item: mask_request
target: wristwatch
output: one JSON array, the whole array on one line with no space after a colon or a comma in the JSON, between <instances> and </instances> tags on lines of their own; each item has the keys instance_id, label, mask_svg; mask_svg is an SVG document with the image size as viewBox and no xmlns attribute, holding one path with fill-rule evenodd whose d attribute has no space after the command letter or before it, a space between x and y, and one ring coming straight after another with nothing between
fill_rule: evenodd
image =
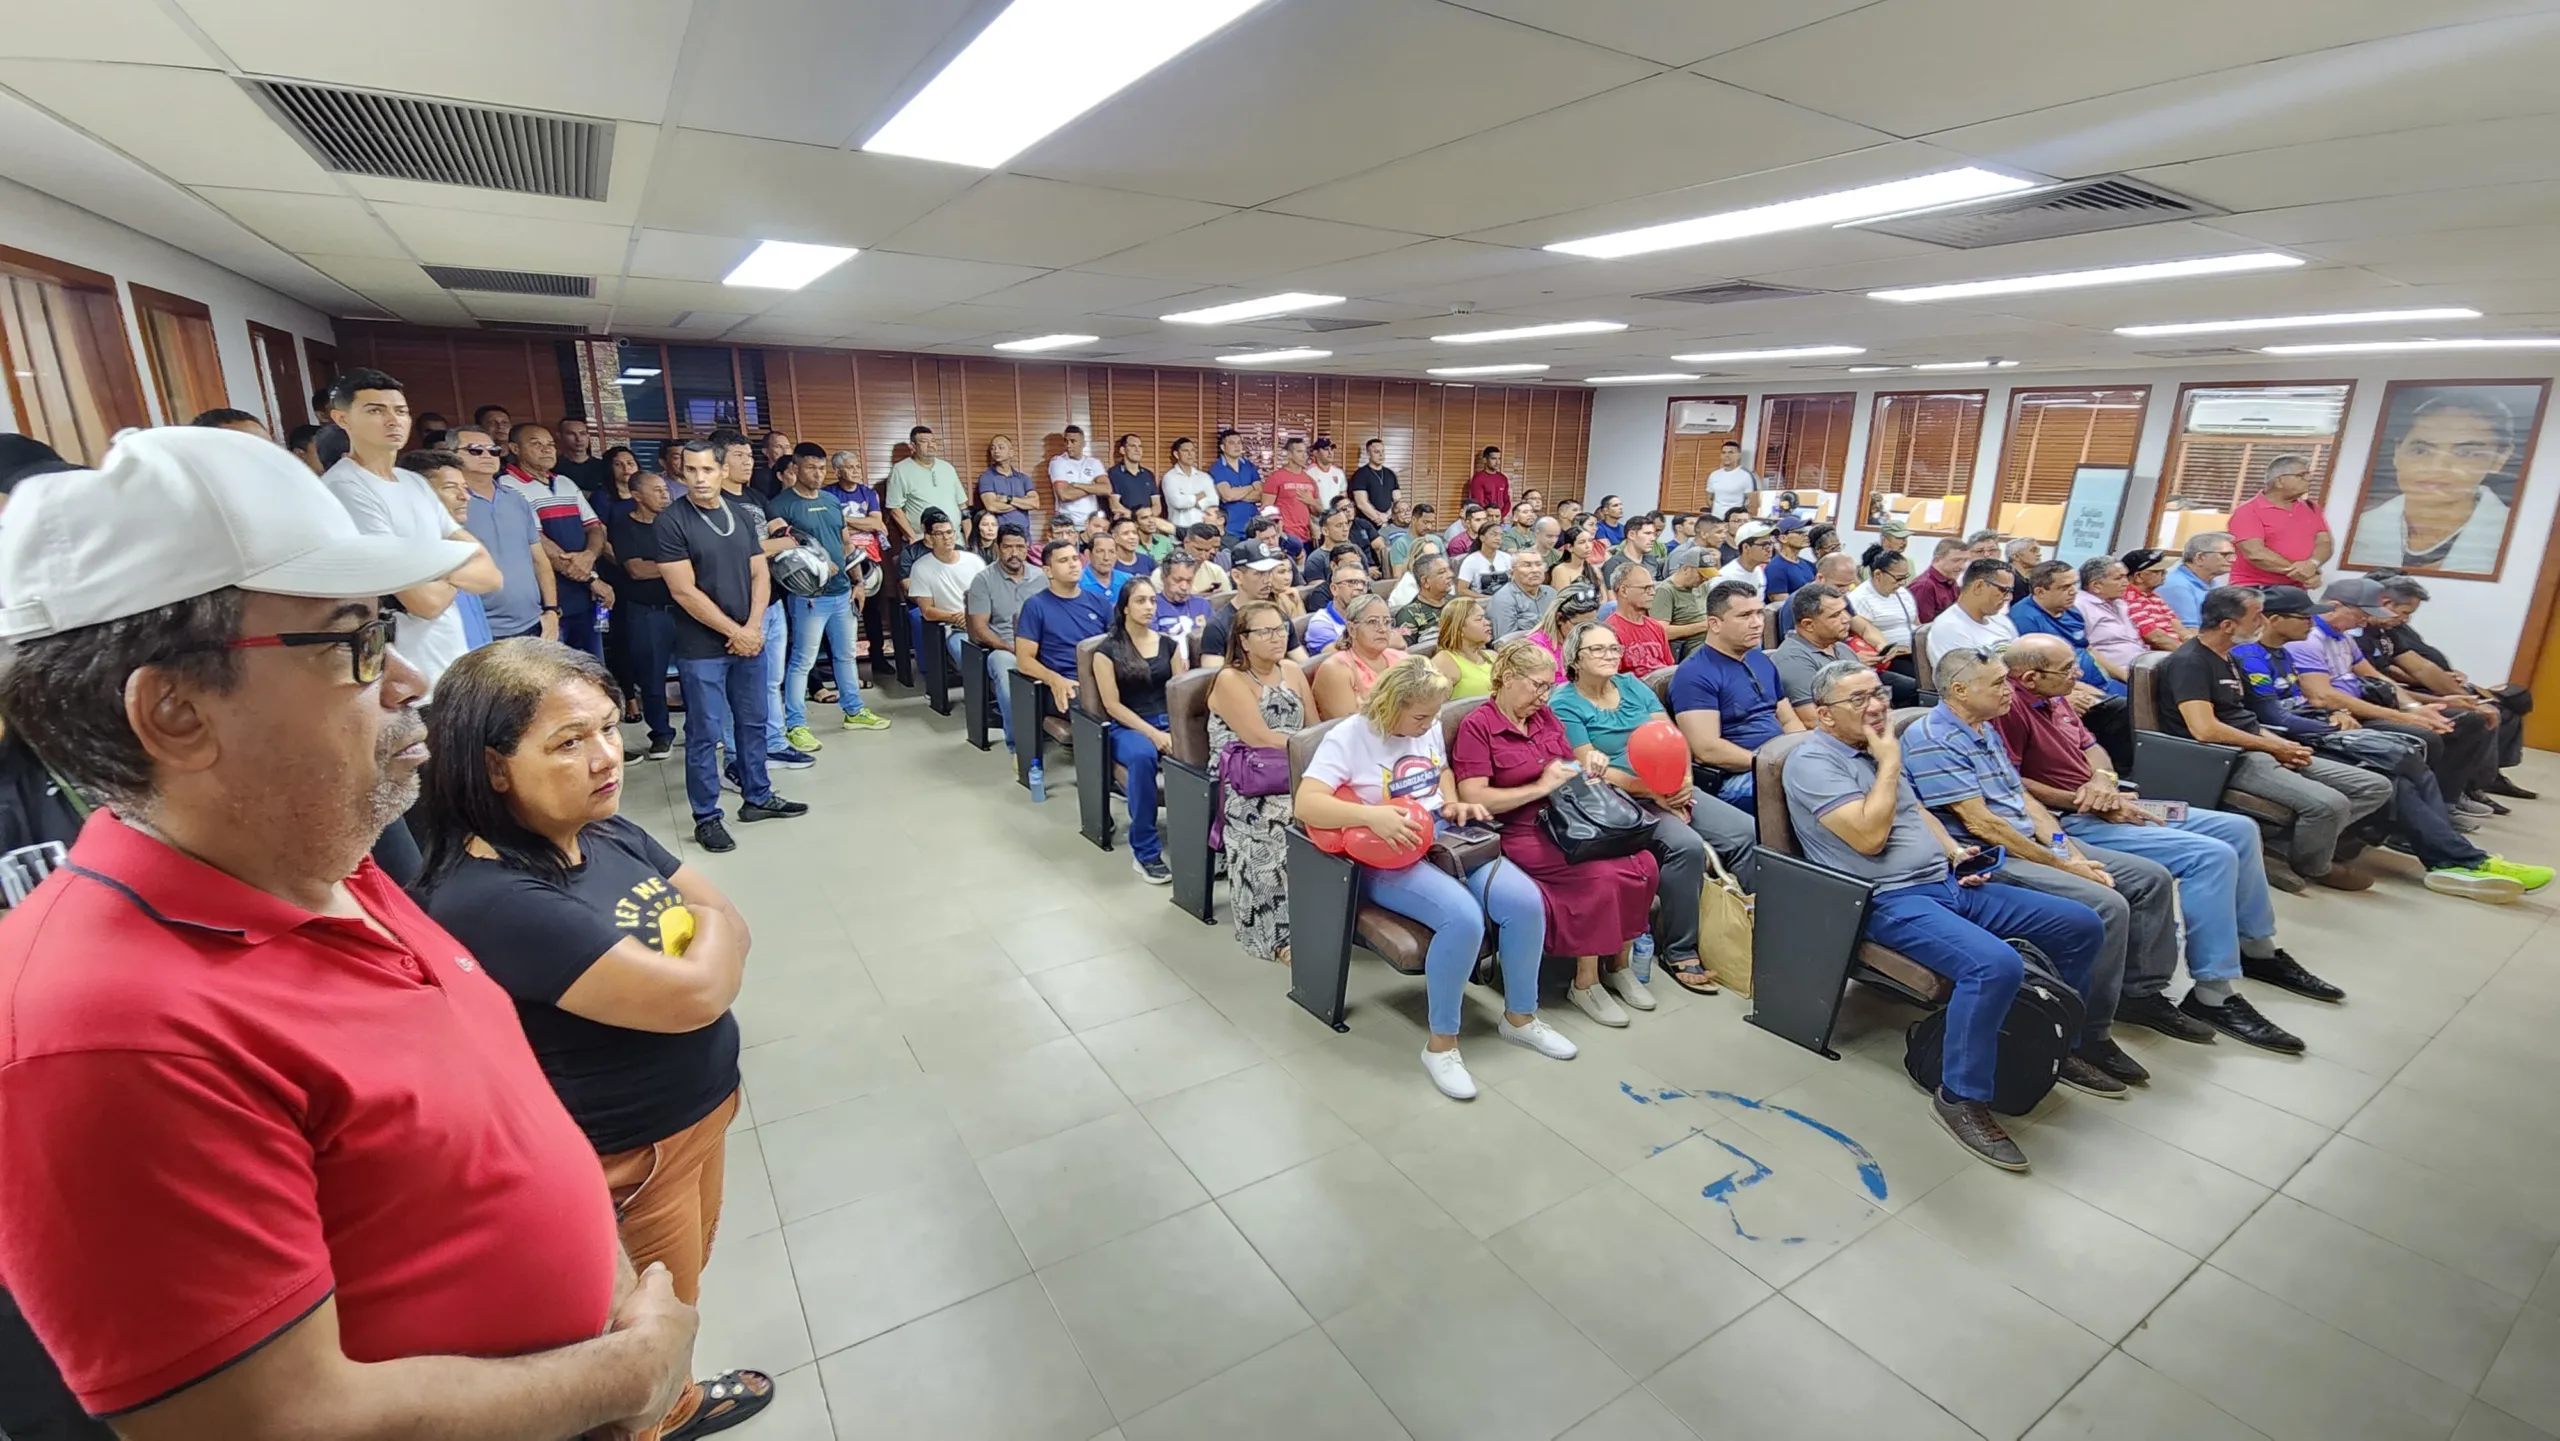
<instances>
[{"instance_id":1,"label":"wristwatch","mask_svg":"<svg viewBox=\"0 0 2560 1441\"><path fill-rule=\"evenodd\" d=\"M560 613L561 607L555 604L547 604L540 607L542 612L549 613Z\"/></svg>"}]
</instances>

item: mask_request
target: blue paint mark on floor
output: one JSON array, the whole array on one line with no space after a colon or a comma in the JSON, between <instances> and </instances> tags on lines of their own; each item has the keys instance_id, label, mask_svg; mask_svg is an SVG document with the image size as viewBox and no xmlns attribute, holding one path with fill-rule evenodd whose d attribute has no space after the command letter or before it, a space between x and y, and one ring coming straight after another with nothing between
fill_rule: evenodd
<instances>
[{"instance_id":1,"label":"blue paint mark on floor","mask_svg":"<svg viewBox=\"0 0 2560 1441\"><path fill-rule=\"evenodd\" d=\"M1693 1092L1665 1087L1647 1093L1621 1081L1621 1093L1639 1105L1651 1105L1683 1098L1725 1102L1753 1111L1785 1117L1835 1142L1852 1158L1862 1184L1876 1201L1886 1200L1889 1191L1882 1166L1866 1148L1834 1126L1785 1106L1717 1089ZM1725 1207L1738 1236L1747 1240L1762 1240L1747 1230L1733 1204L1738 1194L1775 1174L1767 1164L1695 1125L1681 1143L1703 1137L1746 1165L1749 1172L1737 1171L1708 1184L1702 1191L1702 1198ZM1804 1237L1778 1238L1781 1244L1803 1244ZM1671 1148L1663 1145L1654 1149L1656 1155Z\"/></svg>"}]
</instances>

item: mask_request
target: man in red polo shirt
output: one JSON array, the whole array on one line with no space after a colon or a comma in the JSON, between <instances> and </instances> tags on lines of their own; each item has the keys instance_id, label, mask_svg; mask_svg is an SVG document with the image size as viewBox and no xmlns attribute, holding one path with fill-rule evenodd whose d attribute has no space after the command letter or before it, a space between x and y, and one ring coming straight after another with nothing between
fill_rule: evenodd
<instances>
[{"instance_id":1,"label":"man in red polo shirt","mask_svg":"<svg viewBox=\"0 0 2560 1441\"><path fill-rule=\"evenodd\" d=\"M2313 484L2310 462L2301 455L2285 455L2268 462L2261 493L2235 508L2227 527L2238 551L2226 584L2257 586L2292 585L2315 590L2335 544L2319 505L2308 497Z\"/></svg>"},{"instance_id":2,"label":"man in red polo shirt","mask_svg":"<svg viewBox=\"0 0 2560 1441\"><path fill-rule=\"evenodd\" d=\"M1959 578L1975 554L1972 545L1961 538L1949 536L1938 540L1928 569L1909 582L1908 589L1914 603L1916 620L1924 624L1933 621L1937 615L1953 606L1961 587Z\"/></svg>"},{"instance_id":3,"label":"man in red polo shirt","mask_svg":"<svg viewBox=\"0 0 2560 1441\"><path fill-rule=\"evenodd\" d=\"M84 1407L140 1441L403 1434L552 1441L592 1431L637 1432L663 1414L688 1373L695 1321L659 1268L631 1277L597 1161L538 1069L505 994L365 856L377 833L415 799L424 752L420 676L393 652L375 598L445 575L476 552L468 543L361 535L316 479L279 448L225 430L164 428L122 435L98 470L47 475L18 489L0 534L0 721L102 802L63 866L0 926L0 1278Z\"/></svg>"}]
</instances>

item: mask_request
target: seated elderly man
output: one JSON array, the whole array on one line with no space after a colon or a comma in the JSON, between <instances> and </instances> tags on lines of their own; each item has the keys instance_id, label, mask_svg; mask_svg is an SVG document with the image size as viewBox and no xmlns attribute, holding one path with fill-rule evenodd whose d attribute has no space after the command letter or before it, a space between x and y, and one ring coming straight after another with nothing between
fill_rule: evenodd
<instances>
[{"instance_id":1,"label":"seated elderly man","mask_svg":"<svg viewBox=\"0 0 2560 1441\"><path fill-rule=\"evenodd\" d=\"M2484 687L2470 682L2443 651L2427 643L2410 621L2431 595L2420 581L2387 569L2368 574L2381 591L2379 606L2365 609L2367 624L2358 639L2369 660L2390 678L2444 704L2476 710L2497 724L2497 765L2501 772L2474 786L2468 795L2493 813L2506 813L2493 797L2530 800L2539 798L2501 773L2521 762L2523 720L2532 711L2533 699L2528 688L2505 683Z\"/></svg>"},{"instance_id":2,"label":"seated elderly man","mask_svg":"<svg viewBox=\"0 0 2560 1441\"><path fill-rule=\"evenodd\" d=\"M1311 618L1305 638L1305 648L1310 655L1323 651L1340 637L1347 626L1348 606L1371 591L1370 578L1346 546L1346 556L1331 571L1328 586L1330 598L1328 604Z\"/></svg>"},{"instance_id":3,"label":"seated elderly man","mask_svg":"<svg viewBox=\"0 0 2560 1441\"><path fill-rule=\"evenodd\" d=\"M1667 694L1674 721L1689 743L1698 788L1749 813L1755 800L1754 758L1759 748L1783 734L1803 731L1805 724L1794 707L1784 704L1784 689L1770 656L1762 648L1765 611L1756 588L1745 582L1720 582L1709 592L1707 641L1677 666Z\"/></svg>"},{"instance_id":4,"label":"seated elderly man","mask_svg":"<svg viewBox=\"0 0 2560 1441\"><path fill-rule=\"evenodd\" d=\"M1912 724L1902 737L1910 779L1919 797L1954 834L2006 850L2006 861L1990 875L1994 883L2023 887L2074 901L2095 911L2104 921L2104 939L2087 986L2081 987L2087 1025L2073 1052L2085 1068L2066 1066L2060 1080L2091 1095L2121 1099L2127 1085L2147 1082L2149 1072L2122 1051L2110 1034L2120 994L2131 979L2149 987L2164 986L2176 967L2175 881L2160 864L2124 853L2074 844L2052 814L2032 798L1991 721L2008 711L2014 698L2005 662L1981 650L1952 652L1937 675L1942 703ZM2202 1024L2178 1016L2180 1039L2210 1039Z\"/></svg>"},{"instance_id":5,"label":"seated elderly man","mask_svg":"<svg viewBox=\"0 0 2560 1441\"><path fill-rule=\"evenodd\" d=\"M2056 637L2023 637L2003 657L2018 697L2008 711L1992 719L2032 799L2059 815L2064 832L2087 843L2157 862L2178 879L2188 973L2195 984L2176 1006L2165 997L2165 977L2128 976L2115 1016L2181 1039L2203 1039L2188 1028L2198 1021L2248 1044L2286 1053L2301 1053L2304 1043L2259 1013L2233 984L2241 975L2321 1001L2342 1001L2345 991L2312 974L2275 943L2276 922L2257 823L2227 812L2193 807L2173 822L2144 809L2120 784L2111 763L2067 702L2074 666L2067 647Z\"/></svg>"},{"instance_id":6,"label":"seated elderly man","mask_svg":"<svg viewBox=\"0 0 2560 1441\"><path fill-rule=\"evenodd\" d=\"M2134 619L2129 606L2130 575L2122 560L2100 554L2083 562L2078 573L2079 592L2073 604L2083 628L2085 661L2102 673L2105 683L2121 687L2129 682L2133 662L2153 648Z\"/></svg>"},{"instance_id":7,"label":"seated elderly man","mask_svg":"<svg viewBox=\"0 0 2560 1441\"><path fill-rule=\"evenodd\" d=\"M1855 619L1841 590L1818 580L1794 592L1784 609L1790 622L1790 634L1771 654L1788 701L1808 725L1813 719L1812 679L1830 661L1861 659L1847 642ZM1917 682L1896 673L1880 672L1898 707L1917 700Z\"/></svg>"},{"instance_id":8,"label":"seated elderly man","mask_svg":"<svg viewBox=\"0 0 2560 1441\"><path fill-rule=\"evenodd\" d=\"M1902 953L1955 983L1947 1009L1941 1086L1931 1099L1934 1117L1969 1153L2004 1170L2024 1171L2029 1162L1989 1111L2001 1027L2023 978L2023 961L2006 938L2024 939L2044 953L2062 981L2085 995L2106 933L2098 914L2079 903L2015 886L1984 884L1982 876L1953 877L1949 863L1976 853L1954 841L1923 806L1903 768L1902 749L1890 726L1890 695L1872 669L1859 662L1834 662L1815 677L1816 733L1791 754L1784 772L1785 797L1797 839L1807 859L1873 883L1865 937ZM2067 1078L2093 1084L2111 1079L2076 1055L2064 1061Z\"/></svg>"},{"instance_id":9,"label":"seated elderly man","mask_svg":"<svg viewBox=\"0 0 2560 1441\"><path fill-rule=\"evenodd\" d=\"M1973 558L1973 548L1959 537L1947 536L1936 541L1928 568L1910 580L1908 587L1920 623L1933 623L1940 614L1955 607L1967 569ZM2005 598L2011 581L2004 577L2002 585Z\"/></svg>"},{"instance_id":10,"label":"seated elderly man","mask_svg":"<svg viewBox=\"0 0 2560 1441\"><path fill-rule=\"evenodd\" d=\"M2050 561L2039 564L2027 577L2027 594L2010 605L2008 615L2016 635L2045 634L2060 638L2072 647L2081 682L2109 694L2125 694L2124 681L2108 675L2089 653L2084 622L2077 606L2080 585L2078 569L2066 562Z\"/></svg>"},{"instance_id":11,"label":"seated elderly man","mask_svg":"<svg viewBox=\"0 0 2560 1441\"><path fill-rule=\"evenodd\" d=\"M1413 563L1410 573L1413 597L1395 613L1395 624L1415 641L1435 633L1440 615L1455 591L1455 570L1445 555L1431 551Z\"/></svg>"},{"instance_id":12,"label":"seated elderly man","mask_svg":"<svg viewBox=\"0 0 2560 1441\"><path fill-rule=\"evenodd\" d=\"M1557 597L1556 588L1546 582L1548 563L1543 554L1533 547L1514 552L1510 557L1510 583L1493 592L1486 600L1486 614L1496 639L1537 629Z\"/></svg>"},{"instance_id":13,"label":"seated elderly man","mask_svg":"<svg viewBox=\"0 0 2560 1441\"><path fill-rule=\"evenodd\" d=\"M2455 710L2429 700L2404 698L2365 655L2355 636L2367 625L2367 610L2380 610L2383 598L2379 584L2359 576L2332 581L2321 593L2309 634L2286 645L2305 698L2314 706L2354 716L2363 727L2406 735L2424 747L2445 803L2458 813L2485 815L2488 808L2466 800L2469 791L2496 772L2494 724L2468 708Z\"/></svg>"}]
</instances>

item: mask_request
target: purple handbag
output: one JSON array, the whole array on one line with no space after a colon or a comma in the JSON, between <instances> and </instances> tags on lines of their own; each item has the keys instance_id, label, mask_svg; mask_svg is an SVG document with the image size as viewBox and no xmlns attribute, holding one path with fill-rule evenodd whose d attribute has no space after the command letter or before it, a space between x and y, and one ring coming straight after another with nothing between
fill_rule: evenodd
<instances>
[{"instance_id":1,"label":"purple handbag","mask_svg":"<svg viewBox=\"0 0 2560 1441\"><path fill-rule=\"evenodd\" d=\"M1279 748L1250 746L1237 740L1219 753L1216 778L1219 787L1243 796L1267 796L1283 794L1288 788L1288 764L1286 752ZM1208 840L1212 851L1223 850L1224 811L1222 802L1213 794Z\"/></svg>"}]
</instances>

